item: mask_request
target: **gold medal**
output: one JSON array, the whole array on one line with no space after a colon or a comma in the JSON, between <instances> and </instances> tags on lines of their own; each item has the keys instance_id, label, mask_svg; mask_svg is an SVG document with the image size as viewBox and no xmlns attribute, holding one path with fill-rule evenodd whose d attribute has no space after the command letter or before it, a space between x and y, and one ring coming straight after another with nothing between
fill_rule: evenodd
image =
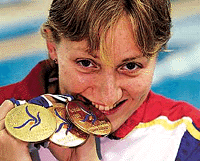
<instances>
[{"instance_id":1,"label":"gold medal","mask_svg":"<svg viewBox=\"0 0 200 161\"><path fill-rule=\"evenodd\" d=\"M89 134L100 135L102 136L107 135L111 132L111 124L107 117L97 109L91 105L86 105L81 101L74 101L76 100L68 102L67 107L67 111L69 118L73 124L74 124L83 131Z\"/></svg>"},{"instance_id":2,"label":"gold medal","mask_svg":"<svg viewBox=\"0 0 200 161\"><path fill-rule=\"evenodd\" d=\"M53 106L48 109L53 113L56 118L57 124L57 128L55 132L50 138L49 140L58 145L68 147L75 147L80 145L84 143L87 139L89 135L85 133L72 124L70 120L67 118L66 117L66 111L65 104L61 103L55 103Z\"/></svg>"},{"instance_id":3,"label":"gold medal","mask_svg":"<svg viewBox=\"0 0 200 161\"><path fill-rule=\"evenodd\" d=\"M7 130L10 134L16 138L26 142L39 142L44 140L48 138L53 134L56 129L56 119L52 113L47 109L41 106L33 104L26 103L26 104L21 105L14 108L8 113L5 119L5 126Z\"/></svg>"}]
</instances>

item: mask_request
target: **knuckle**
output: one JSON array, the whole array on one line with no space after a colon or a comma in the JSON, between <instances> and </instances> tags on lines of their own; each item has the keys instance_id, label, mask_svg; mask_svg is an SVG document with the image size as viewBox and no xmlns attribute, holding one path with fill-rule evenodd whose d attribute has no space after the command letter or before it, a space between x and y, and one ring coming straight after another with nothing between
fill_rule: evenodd
<instances>
[{"instance_id":1,"label":"knuckle","mask_svg":"<svg viewBox=\"0 0 200 161\"><path fill-rule=\"evenodd\" d=\"M5 100L2 104L2 106L9 106L10 107L15 105L9 100Z\"/></svg>"},{"instance_id":2,"label":"knuckle","mask_svg":"<svg viewBox=\"0 0 200 161\"><path fill-rule=\"evenodd\" d=\"M8 112L13 108L14 108L14 104L9 100L6 100L1 104L0 109L0 120L4 119Z\"/></svg>"},{"instance_id":3,"label":"knuckle","mask_svg":"<svg viewBox=\"0 0 200 161\"><path fill-rule=\"evenodd\" d=\"M0 133L0 144L3 144L5 142L7 134L5 130L1 130Z\"/></svg>"}]
</instances>

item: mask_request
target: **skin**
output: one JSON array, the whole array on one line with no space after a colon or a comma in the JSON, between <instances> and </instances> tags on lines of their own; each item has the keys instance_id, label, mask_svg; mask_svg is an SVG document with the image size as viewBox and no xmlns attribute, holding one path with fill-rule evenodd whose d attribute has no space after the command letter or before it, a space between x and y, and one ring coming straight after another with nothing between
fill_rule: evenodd
<instances>
[{"instance_id":1,"label":"skin","mask_svg":"<svg viewBox=\"0 0 200 161\"><path fill-rule=\"evenodd\" d=\"M29 153L28 144L27 142L24 142L17 139L8 134L5 128L5 119L6 115L14 106L12 102L8 100L6 100L0 107L0 160L3 161L32 161L32 160ZM56 145L52 143L49 144L49 148L53 155L60 161L86 161L84 160L93 161L99 161L98 157L96 153L96 147L95 140L94 136L90 136L86 143L84 145L77 148L63 148ZM87 152L90 151L90 153Z\"/></svg>"},{"instance_id":2,"label":"skin","mask_svg":"<svg viewBox=\"0 0 200 161\"><path fill-rule=\"evenodd\" d=\"M122 17L117 24L112 34L113 36L113 41L111 44L111 34L109 31L106 38L106 43L110 50L108 58L110 63L102 59L99 51L88 52L88 48L87 41L84 40L79 42L70 41L66 39L62 39L59 45L55 47L52 43L48 45L52 47L49 51L52 51L50 55L52 59L57 59L59 67L59 80L60 92L63 94L67 93L73 95L80 94L88 99L99 109L106 114L112 125L112 132L118 129L143 102L148 95L151 85L154 70L156 62L156 56L148 58L143 55L136 45L133 35L132 26L130 22L126 17ZM121 101L125 101L121 106L114 110L111 110L115 105Z\"/></svg>"},{"instance_id":3,"label":"skin","mask_svg":"<svg viewBox=\"0 0 200 161\"><path fill-rule=\"evenodd\" d=\"M28 147L28 143L23 142L14 138L10 135L9 135L5 129L5 117L8 111L15 107L14 106L12 102L7 100L0 106L0 160L3 161L22 161L20 160L27 161L31 161L31 156L30 158Z\"/></svg>"},{"instance_id":4,"label":"skin","mask_svg":"<svg viewBox=\"0 0 200 161\"><path fill-rule=\"evenodd\" d=\"M137 110L144 101L148 94L150 89L154 70L156 62L156 55L148 58L143 55L136 45L133 35L133 30L130 22L127 17L122 17L116 25L112 33L109 30L106 37L106 42L109 53L108 60L104 60L98 51L88 52L88 48L87 41L73 42L63 38L59 44L55 44L55 43L47 39L47 45L51 59L57 59L59 68L59 81L60 93L63 94L67 93L73 95L80 94L93 102L94 106L106 114L112 125L112 132L118 129L130 116L133 113ZM4 119L8 111L15 106L9 101L5 101L0 107L0 147L5 147L0 149L0 160L10 160L14 161L23 160L31 161L27 146L28 144L13 138L6 131L4 127ZM51 143L49 144L49 148L53 155L60 161L75 160L83 161L87 160L90 161L98 160L96 152L96 146L94 136L90 136L87 142L82 146L75 148L63 148ZM121 102L121 106L114 106ZM111 34L114 41L111 42ZM47 29L48 34L52 34Z\"/></svg>"}]
</instances>

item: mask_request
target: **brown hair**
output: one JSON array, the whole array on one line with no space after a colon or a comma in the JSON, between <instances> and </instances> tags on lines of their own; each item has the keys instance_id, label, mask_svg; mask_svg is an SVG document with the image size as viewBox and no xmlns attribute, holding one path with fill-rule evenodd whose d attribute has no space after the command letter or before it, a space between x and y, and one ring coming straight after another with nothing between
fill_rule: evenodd
<instances>
[{"instance_id":1,"label":"brown hair","mask_svg":"<svg viewBox=\"0 0 200 161\"><path fill-rule=\"evenodd\" d=\"M53 0L49 13L49 16L47 22L43 24L42 30L41 30L44 37L47 38L47 34L43 31L48 27L52 32L52 38L56 43L60 42L62 36L72 41L80 41L85 39L88 40L91 50L95 50L100 49L100 51L105 49L105 36L108 30L113 27L117 22L125 13L130 19L134 28L134 35L136 39L138 46L144 54L149 56L154 54L161 50L165 46L168 41L170 37L171 20L170 15L170 0Z\"/></svg>"}]
</instances>

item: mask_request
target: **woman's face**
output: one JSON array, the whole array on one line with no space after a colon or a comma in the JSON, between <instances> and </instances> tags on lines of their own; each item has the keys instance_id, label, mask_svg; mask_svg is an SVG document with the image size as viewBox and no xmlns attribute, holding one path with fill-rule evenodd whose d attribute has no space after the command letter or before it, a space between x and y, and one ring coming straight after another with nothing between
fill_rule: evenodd
<instances>
[{"instance_id":1,"label":"woman's face","mask_svg":"<svg viewBox=\"0 0 200 161\"><path fill-rule=\"evenodd\" d=\"M108 31L106 39L106 43L109 48L109 63L101 58L99 51L94 51L92 54L87 52L87 41L74 42L64 39L62 39L54 54L58 60L59 70L59 81L60 91L63 95L67 93L74 95L79 94L87 98L93 103L95 107L102 111L108 118L111 122L112 126L112 131L114 131L120 127L143 102L147 96L149 92L151 84L156 61L156 56L148 58L143 56L143 55L136 45L133 35L132 27L130 21L124 16L117 24L112 36L113 40L111 44L111 37Z\"/></svg>"}]
</instances>

